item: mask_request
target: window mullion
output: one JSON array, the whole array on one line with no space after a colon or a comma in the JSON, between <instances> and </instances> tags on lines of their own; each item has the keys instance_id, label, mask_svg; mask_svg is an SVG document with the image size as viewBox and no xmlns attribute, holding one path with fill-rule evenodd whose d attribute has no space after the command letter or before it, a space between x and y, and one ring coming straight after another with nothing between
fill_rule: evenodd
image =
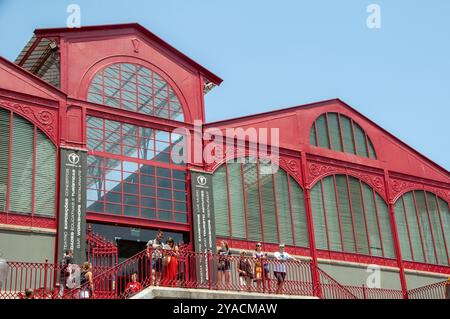
<instances>
[{"instance_id":1,"label":"window mullion","mask_svg":"<svg viewBox=\"0 0 450 319\"><path fill-rule=\"evenodd\" d=\"M294 246L297 246L296 235L295 223L294 216L292 201L291 187L290 182L290 177L287 173L286 175L288 190L288 192L290 212L291 223L292 233L292 237Z\"/></svg>"},{"instance_id":2,"label":"window mullion","mask_svg":"<svg viewBox=\"0 0 450 319\"><path fill-rule=\"evenodd\" d=\"M324 196L324 192L323 179L319 182L321 186L321 195L323 208L324 218L326 229L327 241L328 251L331 251L331 243L329 231L328 222L327 211L326 206L326 202Z\"/></svg>"},{"instance_id":3,"label":"window mullion","mask_svg":"<svg viewBox=\"0 0 450 319\"><path fill-rule=\"evenodd\" d=\"M265 240L265 238L264 233L265 235L264 228L264 216L263 212L262 193L261 187L260 170L260 162L258 158L257 160L257 177L258 183L259 203L260 208L261 228L261 236L263 243Z\"/></svg>"},{"instance_id":4,"label":"window mullion","mask_svg":"<svg viewBox=\"0 0 450 319\"><path fill-rule=\"evenodd\" d=\"M404 197L403 195L401 198L403 206L403 208L406 224L408 236L409 241L409 245L411 253L411 256L413 261L415 260L413 246L410 230L408 218L405 204Z\"/></svg>"},{"instance_id":5,"label":"window mullion","mask_svg":"<svg viewBox=\"0 0 450 319\"><path fill-rule=\"evenodd\" d=\"M229 174L228 163L226 160L225 164L226 170L226 176L227 192L228 210L228 214L230 235L230 239L234 238L233 237L233 233L232 228L233 228L232 223L231 204L231 202L230 195L231 195L229 183Z\"/></svg>"},{"instance_id":6,"label":"window mullion","mask_svg":"<svg viewBox=\"0 0 450 319\"><path fill-rule=\"evenodd\" d=\"M245 160L244 158L240 164L241 170L241 179L243 194L244 213L245 219L246 238L247 242L249 240L248 227L248 212L246 194L245 180L245 176L244 165Z\"/></svg>"},{"instance_id":7,"label":"window mullion","mask_svg":"<svg viewBox=\"0 0 450 319\"><path fill-rule=\"evenodd\" d=\"M333 176L333 180L335 192L335 196L336 200L338 217L339 222L339 226L341 242L341 246L342 252L345 252L344 236L342 228L342 222L340 210L340 206L338 192L336 180L336 176L334 174Z\"/></svg>"},{"instance_id":8,"label":"window mullion","mask_svg":"<svg viewBox=\"0 0 450 319\"><path fill-rule=\"evenodd\" d=\"M413 191L412 193L414 201L415 210L416 214L416 218L418 223L419 232L421 240L422 249L423 251L425 264L426 263L428 262L428 258L424 242L422 225L420 221L419 211L418 208L415 192Z\"/></svg>"},{"instance_id":9,"label":"window mullion","mask_svg":"<svg viewBox=\"0 0 450 319\"><path fill-rule=\"evenodd\" d=\"M437 247L435 238L434 233L433 226L430 213L428 202L427 193L428 192L424 191L425 202L427 213L428 220L429 222L431 234L433 245L433 247L435 254L436 263L439 264L439 256L437 252Z\"/></svg>"},{"instance_id":10,"label":"window mullion","mask_svg":"<svg viewBox=\"0 0 450 319\"><path fill-rule=\"evenodd\" d=\"M362 187L362 185L361 180L358 180L360 193L361 195L363 212L364 220L365 221L366 235L368 243L368 247L369 255L372 256L372 252L369 227L368 228L368 223L366 209L364 193Z\"/></svg>"},{"instance_id":11,"label":"window mullion","mask_svg":"<svg viewBox=\"0 0 450 319\"><path fill-rule=\"evenodd\" d=\"M370 189L372 190L375 208L376 215L377 219L377 223L380 241L380 245L382 250L382 256L385 257L385 252L383 240L383 236L381 228L380 218L378 208L377 199L377 195L375 190L374 189Z\"/></svg>"},{"instance_id":12,"label":"window mullion","mask_svg":"<svg viewBox=\"0 0 450 319\"><path fill-rule=\"evenodd\" d=\"M276 217L278 237L278 242L281 243L281 235L280 233L281 231L279 219L279 213L277 199L277 187L274 170L273 167L274 163L271 163L270 167L271 167L272 182L273 184L274 201Z\"/></svg>"},{"instance_id":13,"label":"window mullion","mask_svg":"<svg viewBox=\"0 0 450 319\"><path fill-rule=\"evenodd\" d=\"M326 126L328 139L329 149L334 150L331 137L329 126L328 113L326 113L325 116L325 124Z\"/></svg>"},{"instance_id":14,"label":"window mullion","mask_svg":"<svg viewBox=\"0 0 450 319\"><path fill-rule=\"evenodd\" d=\"M350 119L351 128L353 141L354 143L355 153L353 154L358 155L358 148L356 139L355 134L354 123L352 119Z\"/></svg>"},{"instance_id":15,"label":"window mullion","mask_svg":"<svg viewBox=\"0 0 450 319\"><path fill-rule=\"evenodd\" d=\"M358 241L356 233L355 224L354 218L355 220L353 209L352 197L351 194L349 180L348 175L346 175L346 180L347 190L349 198L350 211L351 215L352 223L352 227L355 245L355 249L356 253L359 253L358 245Z\"/></svg>"}]
</instances>

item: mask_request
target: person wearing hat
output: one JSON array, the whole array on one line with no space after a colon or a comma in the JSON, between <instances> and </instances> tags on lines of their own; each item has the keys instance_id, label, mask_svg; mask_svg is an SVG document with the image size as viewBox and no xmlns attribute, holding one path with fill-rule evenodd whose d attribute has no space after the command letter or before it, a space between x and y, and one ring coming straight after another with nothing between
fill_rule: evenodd
<instances>
[{"instance_id":1,"label":"person wearing hat","mask_svg":"<svg viewBox=\"0 0 450 319\"><path fill-rule=\"evenodd\" d=\"M285 245L284 243L280 243L279 247L279 251L277 251L274 255L275 258L277 262L276 262L274 271L274 275L277 280L277 289L276 293L278 294L282 294L283 292L283 288L286 277L286 262L289 260L295 260L295 258L293 257L285 251Z\"/></svg>"}]
</instances>

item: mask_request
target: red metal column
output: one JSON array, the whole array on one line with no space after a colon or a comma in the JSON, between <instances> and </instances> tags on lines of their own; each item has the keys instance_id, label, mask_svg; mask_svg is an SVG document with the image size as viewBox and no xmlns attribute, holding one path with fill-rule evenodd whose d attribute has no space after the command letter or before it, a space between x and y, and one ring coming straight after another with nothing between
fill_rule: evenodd
<instances>
[{"instance_id":1,"label":"red metal column","mask_svg":"<svg viewBox=\"0 0 450 319\"><path fill-rule=\"evenodd\" d=\"M400 245L396 222L395 217L393 202L391 200L390 190L389 186L390 184L389 175L387 171L388 170L384 170L384 177L386 193L388 201L389 212L390 216L392 232L394 239L394 245L397 258L397 263L399 268L399 272L402 291L403 297L404 299L408 299L408 292L403 262Z\"/></svg>"},{"instance_id":2,"label":"red metal column","mask_svg":"<svg viewBox=\"0 0 450 319\"><path fill-rule=\"evenodd\" d=\"M322 298L322 293L319 273L318 269L317 252L315 243L314 230L312 211L311 201L310 194L310 190L309 185L307 188L306 176L307 166L306 153L302 151L301 156L301 168L303 176L305 177L303 181L304 185L302 185L304 190L305 208L306 216L308 227L308 234L310 245L310 252L312 259L312 267L311 271L313 286L313 292L316 297Z\"/></svg>"}]
</instances>

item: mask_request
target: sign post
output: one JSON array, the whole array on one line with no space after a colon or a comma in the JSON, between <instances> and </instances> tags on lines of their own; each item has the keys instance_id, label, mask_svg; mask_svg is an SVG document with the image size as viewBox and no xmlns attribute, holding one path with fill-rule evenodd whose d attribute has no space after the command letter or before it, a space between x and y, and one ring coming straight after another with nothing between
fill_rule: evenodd
<instances>
[{"instance_id":1,"label":"sign post","mask_svg":"<svg viewBox=\"0 0 450 319\"><path fill-rule=\"evenodd\" d=\"M194 248L196 252L202 254L196 262L197 272L197 279L200 283L215 282L215 260L211 260L208 263L209 253L216 254L216 241L215 224L212 186L212 178L210 174L193 171L191 173L191 182L193 214Z\"/></svg>"},{"instance_id":2,"label":"sign post","mask_svg":"<svg viewBox=\"0 0 450 319\"><path fill-rule=\"evenodd\" d=\"M63 258L64 254L67 249L72 249L74 254L74 263L80 264L86 261L85 245L86 235L86 180L87 156L86 151L60 148L60 193L58 235L58 262Z\"/></svg>"}]
</instances>

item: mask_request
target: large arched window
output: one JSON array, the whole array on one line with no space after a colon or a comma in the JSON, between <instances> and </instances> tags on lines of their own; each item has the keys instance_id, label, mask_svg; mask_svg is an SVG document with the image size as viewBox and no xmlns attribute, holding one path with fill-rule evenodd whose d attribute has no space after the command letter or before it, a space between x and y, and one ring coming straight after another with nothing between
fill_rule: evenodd
<instances>
[{"instance_id":1,"label":"large arched window","mask_svg":"<svg viewBox=\"0 0 450 319\"><path fill-rule=\"evenodd\" d=\"M316 120L311 129L310 138L310 144L319 147L331 149L337 151L349 153L369 158L376 159L376 154L372 143L369 137L359 125L347 116L337 113L325 113Z\"/></svg>"},{"instance_id":2,"label":"large arched window","mask_svg":"<svg viewBox=\"0 0 450 319\"><path fill-rule=\"evenodd\" d=\"M174 161L171 152L175 144L182 141L182 136L177 134L168 132L100 118L88 117L87 126L88 163L87 184L87 211L93 213L102 213L186 224L188 220L186 177L186 171L185 162Z\"/></svg>"},{"instance_id":3,"label":"large arched window","mask_svg":"<svg viewBox=\"0 0 450 319\"><path fill-rule=\"evenodd\" d=\"M332 175L320 180L313 188L311 192L311 199L316 243L317 249L332 251L352 253L389 258L395 258L394 245L388 208L385 201L368 185L353 177L344 175Z\"/></svg>"},{"instance_id":4,"label":"large arched window","mask_svg":"<svg viewBox=\"0 0 450 319\"><path fill-rule=\"evenodd\" d=\"M95 75L89 87L87 100L91 102L105 105L117 108L141 113L167 119L182 121L184 120L183 110L180 102L172 87L159 75L149 69L137 64L125 63L117 63L104 68Z\"/></svg>"},{"instance_id":5,"label":"large arched window","mask_svg":"<svg viewBox=\"0 0 450 319\"><path fill-rule=\"evenodd\" d=\"M37 215L54 217L56 208L56 147L42 131L27 120L7 110L0 108L0 212Z\"/></svg>"},{"instance_id":6,"label":"large arched window","mask_svg":"<svg viewBox=\"0 0 450 319\"><path fill-rule=\"evenodd\" d=\"M308 247L309 243L303 195L303 191L297 182L281 168L277 169L269 162L249 157L227 162L217 169L213 176L213 189L216 225L216 236L225 237L239 240L258 241L269 243L283 242L288 245L294 245L300 247Z\"/></svg>"},{"instance_id":7,"label":"large arched window","mask_svg":"<svg viewBox=\"0 0 450 319\"><path fill-rule=\"evenodd\" d=\"M434 194L429 192L421 191L416 190L406 193L398 199L395 205L395 214L401 249L403 259L409 261L424 262L432 264L449 265L450 223L450 215L448 203Z\"/></svg>"}]
</instances>

